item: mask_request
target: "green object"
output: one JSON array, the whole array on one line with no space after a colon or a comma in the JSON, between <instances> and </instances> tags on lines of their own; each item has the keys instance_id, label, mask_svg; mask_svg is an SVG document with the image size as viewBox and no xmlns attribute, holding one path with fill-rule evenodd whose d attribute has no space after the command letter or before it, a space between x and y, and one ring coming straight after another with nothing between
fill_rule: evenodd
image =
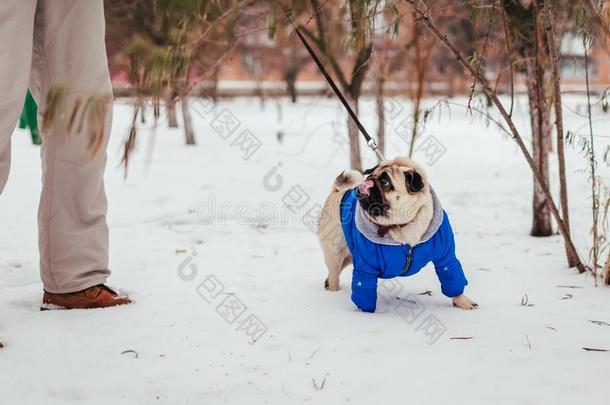
<instances>
[{"instance_id":1,"label":"green object","mask_svg":"<svg viewBox=\"0 0 610 405\"><path fill-rule=\"evenodd\" d=\"M20 117L19 124L19 128L24 129L29 128L31 134L32 142L37 145L39 145L43 142L39 132L38 123L38 113L37 104L30 91L28 89L26 96L24 106Z\"/></svg>"}]
</instances>

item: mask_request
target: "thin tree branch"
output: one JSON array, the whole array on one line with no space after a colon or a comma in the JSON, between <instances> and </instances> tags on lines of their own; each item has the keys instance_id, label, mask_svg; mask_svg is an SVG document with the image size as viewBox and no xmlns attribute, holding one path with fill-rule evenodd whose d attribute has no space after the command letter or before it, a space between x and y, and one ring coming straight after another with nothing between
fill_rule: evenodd
<instances>
[{"instance_id":1,"label":"thin tree branch","mask_svg":"<svg viewBox=\"0 0 610 405\"><path fill-rule=\"evenodd\" d=\"M447 37L447 35L440 32L436 26L431 21L419 8L416 4L415 0L404 0L411 9L416 13L418 20L430 30L454 55L457 61L473 76L478 75L480 83L484 92L488 95L508 125L513 138L517 143L533 173L548 201L553 215L559 227L560 232L564 238L568 247L575 255L577 259L577 270L582 273L586 271L585 267L580 259L573 243L562 219L548 187L543 180L523 140L514 123L504 107L484 77L476 72L476 71L466 60L462 54Z\"/></svg>"},{"instance_id":2,"label":"thin tree branch","mask_svg":"<svg viewBox=\"0 0 610 405\"><path fill-rule=\"evenodd\" d=\"M599 205L599 196L597 190L596 165L593 130L590 97L589 72L589 58L586 39L583 38L584 55L585 65L585 77L587 101L587 110L589 129L590 140L589 143L589 153L591 173L592 209L592 218L593 222L592 226L593 244L591 254L592 252L592 272L594 276L596 286L597 284L598 250L598 227Z\"/></svg>"},{"instance_id":3,"label":"thin tree branch","mask_svg":"<svg viewBox=\"0 0 610 405\"><path fill-rule=\"evenodd\" d=\"M509 111L509 116L512 117L513 110L514 104L514 72L512 60L512 48L508 26L505 12L504 7L500 7L502 17L503 25L505 40L507 51L507 56L509 61L510 73L510 87L511 101Z\"/></svg>"},{"instance_id":4,"label":"thin tree branch","mask_svg":"<svg viewBox=\"0 0 610 405\"><path fill-rule=\"evenodd\" d=\"M545 25L550 57L551 57L551 70L553 85L553 95L555 115L558 163L558 167L560 184L560 202L562 211L562 215L567 232L570 233L570 228L567 187L564 142L563 114L562 109L561 81L559 67L559 53L558 44L555 27L555 18L554 7L549 0L544 0L543 5L545 13ZM574 267L576 263L574 257L572 257L567 246L566 249L569 267Z\"/></svg>"},{"instance_id":5,"label":"thin tree branch","mask_svg":"<svg viewBox=\"0 0 610 405\"><path fill-rule=\"evenodd\" d=\"M478 74L473 77L473 83L471 87L471 92L468 101L468 107L467 109L471 114L472 112L470 108L477 83L477 79L481 72L481 68L485 57L486 51L489 41L490 35L491 37L491 32L493 25L495 10L495 0L494 2L490 14L487 33L486 34L485 41L482 50L481 56L478 62L476 70Z\"/></svg>"}]
</instances>

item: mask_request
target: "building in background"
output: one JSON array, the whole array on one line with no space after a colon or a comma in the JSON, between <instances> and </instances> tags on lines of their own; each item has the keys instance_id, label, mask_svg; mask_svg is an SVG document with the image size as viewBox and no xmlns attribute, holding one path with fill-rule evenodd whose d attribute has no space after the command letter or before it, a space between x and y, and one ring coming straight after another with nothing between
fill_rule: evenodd
<instances>
[{"instance_id":1,"label":"building in background","mask_svg":"<svg viewBox=\"0 0 610 405\"><path fill-rule=\"evenodd\" d=\"M237 46L215 71L207 75L209 79L194 86L194 93L204 93L222 97L241 96L246 95L264 97L328 94L330 90L303 46L294 35L277 33L273 39L269 37L267 30L256 24L257 19L253 18L253 24L241 27L241 33L237 38ZM449 56L441 44L436 43L427 66L425 85L425 94L443 94L449 96L469 93L472 80ZM568 32L562 39L560 65L563 89L567 92L583 92L585 88L584 51L581 38ZM589 75L592 91L599 94L610 85L610 50L603 44L595 44L591 50L589 64ZM499 93L510 93L510 85L505 48L491 43L486 54L486 75L489 81L495 84ZM413 55L408 54L403 64L385 77L384 92L389 95L407 95L417 87ZM402 51L397 44L405 41L383 40L383 33L377 40L373 59L381 57L387 58ZM112 78L118 95L129 94L129 83L127 75L118 64L111 63ZM373 75L369 74L363 89L364 95L371 95L374 91ZM525 93L525 85L519 74L515 74L515 92ZM116 48L109 44L108 48L112 62ZM193 82L199 78L193 74Z\"/></svg>"}]
</instances>

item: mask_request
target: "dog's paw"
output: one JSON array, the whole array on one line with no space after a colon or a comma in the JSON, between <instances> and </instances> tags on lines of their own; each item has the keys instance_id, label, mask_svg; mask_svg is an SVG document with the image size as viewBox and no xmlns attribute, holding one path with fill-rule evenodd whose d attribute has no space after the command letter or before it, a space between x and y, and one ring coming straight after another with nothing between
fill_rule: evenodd
<instances>
[{"instance_id":1,"label":"dog's paw","mask_svg":"<svg viewBox=\"0 0 610 405\"><path fill-rule=\"evenodd\" d=\"M328 291L339 291L339 284L337 283L330 283L328 279L326 279L324 283L324 288Z\"/></svg>"},{"instance_id":2,"label":"dog's paw","mask_svg":"<svg viewBox=\"0 0 610 405\"><path fill-rule=\"evenodd\" d=\"M453 304L453 306L458 307L462 309L469 310L476 309L478 306L478 304L471 300L466 296L462 294L462 295L455 297L452 298Z\"/></svg>"}]
</instances>

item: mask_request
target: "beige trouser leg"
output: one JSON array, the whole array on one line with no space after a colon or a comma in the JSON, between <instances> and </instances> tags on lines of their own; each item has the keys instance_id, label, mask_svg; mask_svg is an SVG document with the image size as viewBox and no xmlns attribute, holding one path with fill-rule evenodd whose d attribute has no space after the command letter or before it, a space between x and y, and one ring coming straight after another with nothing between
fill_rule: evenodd
<instances>
[{"instance_id":1,"label":"beige trouser leg","mask_svg":"<svg viewBox=\"0 0 610 405\"><path fill-rule=\"evenodd\" d=\"M67 99L60 103L54 122L43 134L43 143L41 152L43 185L38 214L39 229L40 271L45 290L56 293L78 291L97 284L104 283L108 276L108 230L106 222L107 203L104 189L103 176L106 160L106 147L111 123L110 108L108 112L101 149L93 157L88 151L93 130L89 119L72 119L73 106L77 98L85 99L92 95L112 94L104 41L105 28L103 12L103 0L0 0L0 46L2 57L0 64L0 94L8 91L10 98L0 97L0 191L3 187L8 173L10 153L9 137L16 123L29 77L29 86L42 112L47 111L47 93L61 86L69 92ZM70 120L77 123L68 129ZM31 76L28 68L31 59Z\"/></svg>"},{"instance_id":2,"label":"beige trouser leg","mask_svg":"<svg viewBox=\"0 0 610 405\"><path fill-rule=\"evenodd\" d=\"M36 0L1 0L0 5L0 194L2 193L7 181L10 168L11 151L10 146L10 136L14 130L22 108L28 84L32 52L33 23L36 4ZM3 235L4 238L10 235Z\"/></svg>"}]
</instances>

